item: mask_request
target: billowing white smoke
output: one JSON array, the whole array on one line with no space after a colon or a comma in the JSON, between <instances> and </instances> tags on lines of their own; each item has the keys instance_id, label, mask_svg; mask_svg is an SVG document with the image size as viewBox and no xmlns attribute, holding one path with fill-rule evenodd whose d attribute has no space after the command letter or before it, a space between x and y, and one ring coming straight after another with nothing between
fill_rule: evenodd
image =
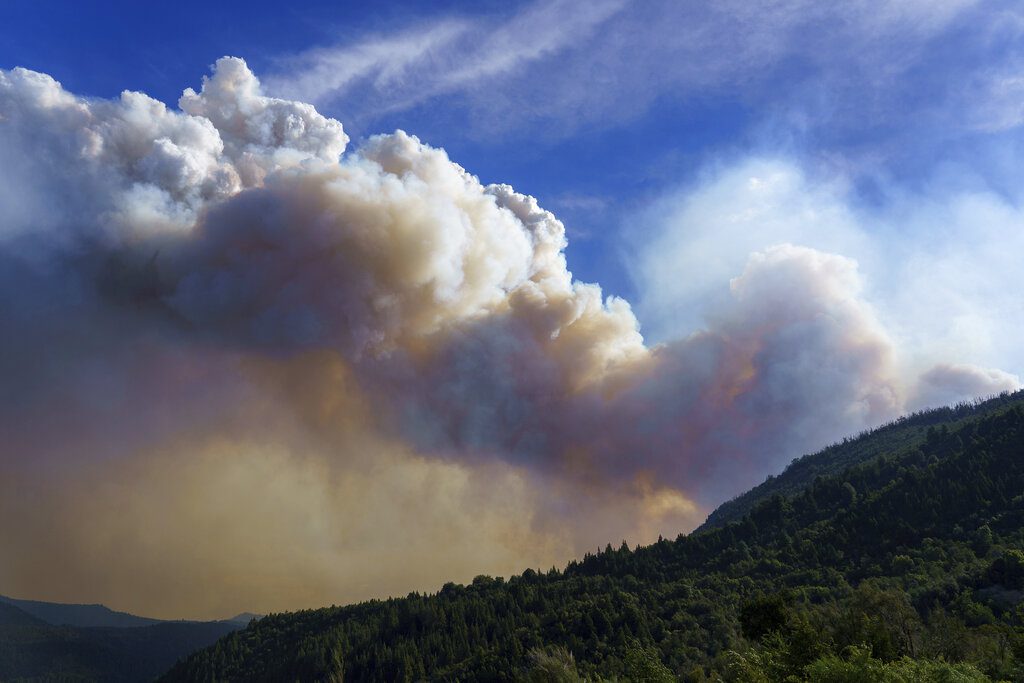
<instances>
[{"instance_id":1,"label":"billowing white smoke","mask_svg":"<svg viewBox=\"0 0 1024 683\"><path fill-rule=\"evenodd\" d=\"M493 547L509 542L531 560L576 551L620 534L640 540L694 526L708 507L804 452L897 414L904 405L891 342L860 294L855 262L790 244L755 253L703 330L663 346L646 347L628 302L603 298L599 286L574 282L565 265L565 228L552 214L506 185L484 186L443 153L402 132L376 137L347 155L343 126L304 104L266 97L242 60L224 57L198 94L187 89L176 112L137 92L114 101L77 99L46 75L18 69L0 73L0 143L5 204L0 237L0 312L4 320L0 433L7 444L0 465L10 472L67 471L144 460L147 468L203 468L227 477L224 494L246 506L231 466L199 454L226 450L244 459L248 440L314 459L341 481L342 499L320 490L324 519L343 518L363 506L374 482L417 499L398 501L386 524L433 523L422 534L444 536L454 513L429 490L454 490ZM339 532L328 525L307 547L293 548L298 580L307 566L332 566L322 551ZM518 521L480 514L490 499L529 508ZM186 508L200 480L185 477L181 497L164 509ZM969 383L972 393L1010 386L1001 376ZM29 589L35 580L24 563L7 578ZM64 535L95 539L98 533L61 520ZM72 497L85 495L69 473L57 490ZM128 545L140 554L160 556L134 532ZM290 458L253 455L253 463L285 467ZM394 577L348 599L400 586ZM314 598L332 602L330 580ZM162 478L138 473L131 481L158 482ZM417 473L415 487L400 478L402 472ZM56 563L26 550L27 561ZM211 546L238 554L238 543ZM74 567L80 555L55 564Z\"/></svg>"},{"instance_id":2,"label":"billowing white smoke","mask_svg":"<svg viewBox=\"0 0 1024 683\"><path fill-rule=\"evenodd\" d=\"M89 230L85 238L107 237L119 242L158 230L191 228L203 207L261 183L268 173L298 166L311 159L335 163L349 141L338 122L321 116L309 105L261 96L258 82L241 59L221 59L213 77L205 80L201 95L187 89L180 102L183 112L169 111L164 104L141 93L125 91L118 100L87 100L70 95L48 75L17 68L0 74L0 133L10 156L5 180L20 191L9 196L14 206L26 201L47 202L51 210L5 216L3 237L50 228Z\"/></svg>"},{"instance_id":3,"label":"billowing white smoke","mask_svg":"<svg viewBox=\"0 0 1024 683\"><path fill-rule=\"evenodd\" d=\"M967 397L986 396L1020 388L1020 380L1012 374L996 369L986 369L970 365L941 363L933 367L922 375L916 389L916 393L912 399L914 405L926 407L936 407L953 404Z\"/></svg>"}]
</instances>

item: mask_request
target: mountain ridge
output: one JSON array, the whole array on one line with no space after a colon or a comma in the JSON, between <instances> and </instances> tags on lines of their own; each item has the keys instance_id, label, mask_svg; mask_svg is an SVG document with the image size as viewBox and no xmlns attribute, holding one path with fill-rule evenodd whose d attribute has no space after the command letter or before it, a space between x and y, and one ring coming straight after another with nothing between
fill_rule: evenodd
<instances>
[{"instance_id":1,"label":"mountain ridge","mask_svg":"<svg viewBox=\"0 0 1024 683\"><path fill-rule=\"evenodd\" d=\"M0 603L11 605L49 624L57 626L98 627L127 628L153 625L167 622L168 620L144 617L111 609L101 604L73 603L61 603L13 598L5 595L0 595Z\"/></svg>"},{"instance_id":2,"label":"mountain ridge","mask_svg":"<svg viewBox=\"0 0 1024 683\"><path fill-rule=\"evenodd\" d=\"M926 409L905 415L873 429L866 430L855 436L830 445L814 453L796 457L779 475L771 475L763 482L715 508L704 523L695 529L694 533L717 527L740 518L758 504L774 495L792 495L809 486L815 477L834 473L892 452L916 447L925 441L928 426L946 423L948 428L1015 404L1024 399L1024 389L951 406ZM881 436L889 437L878 443Z\"/></svg>"},{"instance_id":3,"label":"mountain ridge","mask_svg":"<svg viewBox=\"0 0 1024 683\"><path fill-rule=\"evenodd\" d=\"M0 601L0 681L102 681L132 683L151 680L165 671L180 658L249 623L251 619L239 620L243 615L227 620L205 622L156 620L111 610L101 605L81 605L25 600L2 597Z\"/></svg>"}]
</instances>

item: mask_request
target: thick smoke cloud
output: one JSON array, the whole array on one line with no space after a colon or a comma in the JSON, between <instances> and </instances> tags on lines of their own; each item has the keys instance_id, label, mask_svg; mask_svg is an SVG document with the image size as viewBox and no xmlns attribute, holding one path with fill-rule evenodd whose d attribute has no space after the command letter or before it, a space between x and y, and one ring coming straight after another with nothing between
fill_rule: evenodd
<instances>
[{"instance_id":1,"label":"thick smoke cloud","mask_svg":"<svg viewBox=\"0 0 1024 683\"><path fill-rule=\"evenodd\" d=\"M1020 380L1012 374L996 369L987 369L969 365L940 363L923 374L917 387L913 402L917 405L925 407L934 407L948 405L972 396L989 396L1003 392L1015 390L1020 387Z\"/></svg>"},{"instance_id":2,"label":"thick smoke cloud","mask_svg":"<svg viewBox=\"0 0 1024 683\"><path fill-rule=\"evenodd\" d=\"M48 76L20 69L0 73L0 138L6 203L0 235L0 313L4 324L0 434L3 439L0 541L13 552L0 568L3 591L42 598L104 601L119 607L182 616L296 607L430 588L445 579L554 563L611 540L647 541L694 527L711 506L804 452L898 414L908 398L891 340L864 299L853 260L787 243L754 254L701 330L659 346L646 346L629 304L573 279L565 264L565 227L532 198L503 185L483 185L443 153L402 132L376 137L352 152L342 126L304 104L266 97L242 60L224 57L198 93L187 89L174 111L138 92L110 101L74 97ZM925 384L983 393L1017 383L1005 374L963 384L964 373L935 370Z\"/></svg>"}]
</instances>

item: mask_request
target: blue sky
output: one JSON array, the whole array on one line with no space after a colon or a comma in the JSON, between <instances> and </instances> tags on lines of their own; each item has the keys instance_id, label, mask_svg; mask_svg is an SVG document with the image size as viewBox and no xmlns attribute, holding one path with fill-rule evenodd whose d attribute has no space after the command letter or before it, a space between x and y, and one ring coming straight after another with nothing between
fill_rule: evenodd
<instances>
[{"instance_id":1,"label":"blue sky","mask_svg":"<svg viewBox=\"0 0 1024 683\"><path fill-rule=\"evenodd\" d=\"M849 11L827 11L805 2L735 3L738 12L701 10L701 3L603 3L535 5L498 3L301 3L301 7L270 3L137 3L15 2L0 7L0 65L21 65L55 75L70 91L105 97L135 88L172 104L222 54L242 55L262 77L277 75L283 85L292 77L288 66L313 50L344 52L356 46L392 41L396 52L412 37L448 23L459 24L456 38L438 41L432 64L403 63L411 80L359 83L310 98L360 136L401 127L448 151L454 159L487 181L508 182L536 195L565 218L576 240L570 257L578 274L620 294L634 294L609 240L639 203L687 181L704 165L751 150L798 156L847 171L867 199L884 200L885 182L927 183L937 164L960 162L994 187L1009 192L1007 173L992 160L1008 143L1018 145L1012 102L982 102L969 90L984 89L984 79L1015 70L1021 58L1019 12L1008 2L895 3L892 17L880 19L867 3L849 3ZM492 57L484 43L502 35L508 51L538 45L548 52L522 55L488 73L445 88L441 76ZM481 105L481 94L492 88L506 91L500 105ZM408 92L426 83L434 92L410 103ZM1009 112L984 114L986 105ZM596 65L584 73L579 63ZM420 72L436 68L428 79Z\"/></svg>"},{"instance_id":2,"label":"blue sky","mask_svg":"<svg viewBox=\"0 0 1024 683\"><path fill-rule=\"evenodd\" d=\"M510 7L505 2L430 3L429 12L422 3L308 2L299 8L278 3L233 3L181 2L152 5L119 1L93 8L77 2L11 2L0 8L0 62L5 68L24 66L53 75L74 93L111 98L125 89L139 90L173 105L185 87L195 86L219 55L242 55L260 76L278 72L287 81L287 60L315 48L341 48L417 31L448 19L481 24L493 32L531 6ZM327 96L318 105L323 112L340 118L352 135L363 136L401 128L447 150L453 159L487 182L506 182L535 194L567 220L575 246L569 258L582 279L602 282L607 290L628 296L632 287L622 268L613 237L620 210L655 194L667 175L676 183L683 174L692 173L707 150L735 145L735 136L747 134L748 112L733 98L684 102L656 97L635 114L577 128L572 116L561 122L520 112L511 117L497 110L480 121L459 93L440 93L417 106L381 113ZM402 95L384 88L373 97L385 101ZM502 129L499 135L487 134L492 124ZM472 61L476 45L464 58Z\"/></svg>"},{"instance_id":3,"label":"blue sky","mask_svg":"<svg viewBox=\"0 0 1024 683\"><path fill-rule=\"evenodd\" d=\"M867 3L846 3L847 10L828 10L809 2L720 3L721 11L702 10L702 3L519 3L487 2L386 3L307 2L297 6L255 2L91 3L13 0L0 8L0 65L24 66L52 74L73 92L108 97L128 87L171 103L222 54L243 56L262 77L276 76L280 91L294 75L289 65L309 68L316 58L301 59L312 51L344 53L354 47L393 41L392 60L413 37L456 23L455 37L438 39L432 53L398 63L398 78L372 83L378 75L370 65L351 87L304 93L358 136L402 128L448 150L453 158L486 181L507 182L535 194L566 217L578 247L569 253L582 278L602 281L613 291L630 294L630 286L606 252L606 240L636 204L690 179L703 165L751 150L797 156L847 172L865 199L883 201L891 181L914 187L930 181L939 165L958 163L996 190L1014 192L1011 169L1001 168L1006 146L1019 146L1021 83L994 93L990 80L1012 79L1022 59L1020 12L1013 2L893 2L887 16ZM495 57L485 44L496 37L506 42L494 50L523 51L484 74L444 86L443 76ZM493 88L504 93L498 104L481 104L482 94ZM409 91L427 85L427 92L410 100Z\"/></svg>"}]
</instances>

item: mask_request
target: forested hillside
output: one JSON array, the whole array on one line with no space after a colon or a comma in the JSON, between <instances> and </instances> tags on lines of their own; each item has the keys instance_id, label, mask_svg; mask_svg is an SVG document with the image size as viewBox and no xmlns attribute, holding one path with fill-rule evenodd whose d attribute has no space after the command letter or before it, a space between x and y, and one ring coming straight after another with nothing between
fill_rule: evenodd
<instances>
[{"instance_id":1,"label":"forested hillside","mask_svg":"<svg viewBox=\"0 0 1024 683\"><path fill-rule=\"evenodd\" d=\"M963 403L955 406L930 409L904 416L886 425L833 445L815 454L796 458L779 476L770 476L766 481L718 507L697 531L724 525L729 522L739 520L759 503L776 495L790 496L807 488L816 477L837 474L848 468L887 454L894 454L906 449L919 446L925 440L929 426L945 424L947 429L955 429L970 421L1001 411L1005 406L1017 403L1024 399L1024 390L1010 394L1006 394L975 403Z\"/></svg>"},{"instance_id":2,"label":"forested hillside","mask_svg":"<svg viewBox=\"0 0 1024 683\"><path fill-rule=\"evenodd\" d=\"M1019 394L967 415L953 411L946 420L928 418L919 439L894 439L891 450L844 469L814 476L802 489L764 499L735 522L643 548L611 547L546 574L529 570L508 580L480 576L467 586L448 584L438 593L267 617L176 664L163 681L259 681L572 680L583 679L783 681L886 680L1024 680L1024 400Z\"/></svg>"}]
</instances>

